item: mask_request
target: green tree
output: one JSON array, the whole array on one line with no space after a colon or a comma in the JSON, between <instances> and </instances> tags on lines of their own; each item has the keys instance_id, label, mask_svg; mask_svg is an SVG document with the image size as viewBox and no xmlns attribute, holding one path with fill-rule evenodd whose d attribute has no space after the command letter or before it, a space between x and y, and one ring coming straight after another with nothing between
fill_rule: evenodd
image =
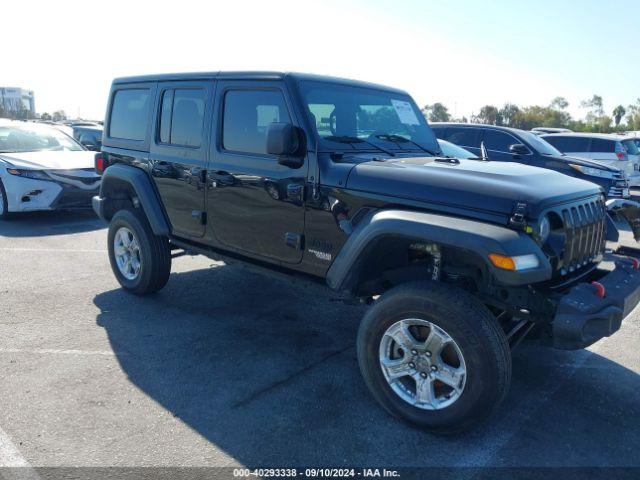
<instances>
[{"instance_id":1,"label":"green tree","mask_svg":"<svg viewBox=\"0 0 640 480\"><path fill-rule=\"evenodd\" d=\"M585 108L589 108L591 112L595 115L596 118L604 115L603 98L600 96L594 94L591 99L586 100L581 102L581 107Z\"/></svg>"},{"instance_id":2,"label":"green tree","mask_svg":"<svg viewBox=\"0 0 640 480\"><path fill-rule=\"evenodd\" d=\"M635 104L629 105L627 108L627 126L629 130L640 130L640 98L638 98Z\"/></svg>"},{"instance_id":3,"label":"green tree","mask_svg":"<svg viewBox=\"0 0 640 480\"><path fill-rule=\"evenodd\" d=\"M62 121L67 119L66 112L65 114L64 110L59 110L52 113L52 120L57 122Z\"/></svg>"},{"instance_id":4,"label":"green tree","mask_svg":"<svg viewBox=\"0 0 640 480\"><path fill-rule=\"evenodd\" d=\"M503 106L503 108L499 110L499 115L503 124L510 127L515 127L515 123L521 111L519 107L514 104L508 103Z\"/></svg>"},{"instance_id":5,"label":"green tree","mask_svg":"<svg viewBox=\"0 0 640 480\"><path fill-rule=\"evenodd\" d=\"M478 115L472 116L472 122L493 125L498 125L502 124L502 119L499 110L495 106L491 105L484 105L481 109Z\"/></svg>"},{"instance_id":6,"label":"green tree","mask_svg":"<svg viewBox=\"0 0 640 480\"><path fill-rule=\"evenodd\" d=\"M441 103L437 102L433 104L425 106L422 111L425 116L429 121L434 122L447 122L451 121L451 116L449 112L447 107Z\"/></svg>"},{"instance_id":7,"label":"green tree","mask_svg":"<svg viewBox=\"0 0 640 480\"><path fill-rule=\"evenodd\" d=\"M622 119L626 114L626 110L625 109L622 105L618 105L612 112L614 121L615 122L615 126L618 127Z\"/></svg>"},{"instance_id":8,"label":"green tree","mask_svg":"<svg viewBox=\"0 0 640 480\"><path fill-rule=\"evenodd\" d=\"M41 120L51 120L52 118L50 114L46 112L45 112L41 114Z\"/></svg>"},{"instance_id":9,"label":"green tree","mask_svg":"<svg viewBox=\"0 0 640 480\"><path fill-rule=\"evenodd\" d=\"M565 97L559 96L553 99L550 104L550 107L554 109L562 110L566 109L569 105L569 103L566 99Z\"/></svg>"}]
</instances>

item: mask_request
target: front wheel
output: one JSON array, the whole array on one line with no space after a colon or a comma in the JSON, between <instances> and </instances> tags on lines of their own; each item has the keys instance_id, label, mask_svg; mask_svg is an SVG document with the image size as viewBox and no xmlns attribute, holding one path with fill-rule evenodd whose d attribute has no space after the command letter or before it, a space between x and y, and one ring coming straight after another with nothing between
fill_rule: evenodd
<instances>
[{"instance_id":1,"label":"front wheel","mask_svg":"<svg viewBox=\"0 0 640 480\"><path fill-rule=\"evenodd\" d=\"M431 282L417 282L399 286L384 294L365 315L358 332L358 359L365 382L377 401L393 415L434 433L451 434L468 429L490 415L504 397L509 387L511 372L511 358L508 343L501 327L485 306L471 295L452 286Z\"/></svg>"},{"instance_id":2,"label":"front wheel","mask_svg":"<svg viewBox=\"0 0 640 480\"><path fill-rule=\"evenodd\" d=\"M6 220L10 219L10 214L8 210L8 199L6 191L4 185L0 179L0 220Z\"/></svg>"},{"instance_id":3,"label":"front wheel","mask_svg":"<svg viewBox=\"0 0 640 480\"><path fill-rule=\"evenodd\" d=\"M109 226L108 239L109 258L113 272L121 286L130 292L141 295L152 293L157 291L164 287L168 280L171 268L171 257L168 239L154 234L146 218L140 212L131 210L120 210L112 218Z\"/></svg>"}]
</instances>

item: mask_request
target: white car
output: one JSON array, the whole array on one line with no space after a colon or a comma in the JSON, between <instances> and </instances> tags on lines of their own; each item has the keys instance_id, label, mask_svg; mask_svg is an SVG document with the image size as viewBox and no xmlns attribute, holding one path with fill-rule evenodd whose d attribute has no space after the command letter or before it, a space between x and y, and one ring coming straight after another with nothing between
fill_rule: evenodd
<instances>
[{"instance_id":1,"label":"white car","mask_svg":"<svg viewBox=\"0 0 640 480\"><path fill-rule=\"evenodd\" d=\"M8 219L11 213L16 212L63 209L90 208L92 197L98 193L101 178L94 171L94 152L89 151L72 138L55 128L30 122L0 120L0 220Z\"/></svg>"},{"instance_id":2,"label":"white car","mask_svg":"<svg viewBox=\"0 0 640 480\"><path fill-rule=\"evenodd\" d=\"M569 156L586 158L618 168L627 173L632 186L640 186L640 151L633 137L615 134L581 133L559 133L540 136L557 149Z\"/></svg>"}]
</instances>

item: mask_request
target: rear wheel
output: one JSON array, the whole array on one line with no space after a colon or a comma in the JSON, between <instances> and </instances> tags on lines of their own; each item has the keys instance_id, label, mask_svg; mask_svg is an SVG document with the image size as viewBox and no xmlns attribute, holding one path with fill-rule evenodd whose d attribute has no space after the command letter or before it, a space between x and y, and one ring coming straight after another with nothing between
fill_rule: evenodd
<instances>
[{"instance_id":1,"label":"rear wheel","mask_svg":"<svg viewBox=\"0 0 640 480\"><path fill-rule=\"evenodd\" d=\"M108 241L109 257L112 269L117 279L123 288L133 293L141 295L152 293L157 291L164 287L168 280L171 268L171 258L168 238L155 235L143 214L138 211L126 210L120 210L112 218L109 226Z\"/></svg>"},{"instance_id":2,"label":"rear wheel","mask_svg":"<svg viewBox=\"0 0 640 480\"><path fill-rule=\"evenodd\" d=\"M510 382L511 358L508 343L502 329L491 313L473 296L452 286L431 282L416 282L397 287L382 296L365 316L358 332L358 359L365 382L378 402L393 415L435 433L456 433L467 429L489 416L505 396Z\"/></svg>"}]
</instances>

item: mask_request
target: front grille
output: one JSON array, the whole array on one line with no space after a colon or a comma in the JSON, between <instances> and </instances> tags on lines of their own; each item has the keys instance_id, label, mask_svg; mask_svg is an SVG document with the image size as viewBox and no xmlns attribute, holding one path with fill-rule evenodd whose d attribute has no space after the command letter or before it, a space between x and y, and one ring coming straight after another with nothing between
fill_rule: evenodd
<instances>
[{"instance_id":1,"label":"front grille","mask_svg":"<svg viewBox=\"0 0 640 480\"><path fill-rule=\"evenodd\" d=\"M562 208L559 212L562 218L565 237L564 248L559 263L560 273L564 275L578 270L595 261L599 260L604 250L606 241L605 236L605 208L604 201L600 198L583 203Z\"/></svg>"}]
</instances>

